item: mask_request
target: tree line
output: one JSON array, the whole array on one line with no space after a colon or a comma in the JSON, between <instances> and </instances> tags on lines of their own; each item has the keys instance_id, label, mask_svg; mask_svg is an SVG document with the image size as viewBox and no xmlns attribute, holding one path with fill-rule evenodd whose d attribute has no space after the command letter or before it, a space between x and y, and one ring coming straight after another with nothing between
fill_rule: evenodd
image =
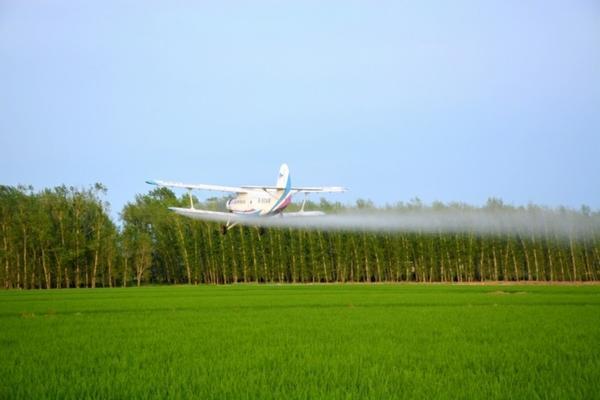
<instances>
[{"instance_id":1,"label":"tree line","mask_svg":"<svg viewBox=\"0 0 600 400\"><path fill-rule=\"evenodd\" d=\"M465 282L488 281L594 281L600 279L600 237L594 229L600 229L600 215L584 206L580 211L564 210L590 222L591 231L582 236L575 232L565 237L553 232L503 232L483 234L474 231L454 232L360 232L270 228L264 232L256 227L238 226L222 236L218 224L189 219L170 212L168 206L188 207L187 196L178 197L168 188L159 188L138 196L122 209L119 226L110 217L108 204L103 199L107 189L100 183L88 188L57 187L36 192L30 187L0 186L0 280L5 288L49 288L137 286L144 284L223 284L243 282L268 283L351 282ZM330 213L369 209L385 212L366 200L359 200L351 207L321 199L319 203L307 202L306 209L320 209ZM405 211L415 209L448 209L469 207L462 204L434 204L427 206L416 199L410 202L387 206L386 210ZM223 209L226 198L214 198L201 202L194 198L199 208ZM490 199L484 208L515 210L496 199ZM519 211L534 212L539 208L530 206Z\"/></svg>"}]
</instances>

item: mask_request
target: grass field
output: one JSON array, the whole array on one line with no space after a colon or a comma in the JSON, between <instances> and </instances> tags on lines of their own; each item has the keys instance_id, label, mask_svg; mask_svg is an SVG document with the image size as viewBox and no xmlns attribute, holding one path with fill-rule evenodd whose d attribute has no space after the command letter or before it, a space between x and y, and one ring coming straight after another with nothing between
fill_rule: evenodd
<instances>
[{"instance_id":1,"label":"grass field","mask_svg":"<svg viewBox=\"0 0 600 400\"><path fill-rule=\"evenodd\" d=\"M0 398L12 398L311 398L600 398L600 286L319 285L237 286L162 287L0 292Z\"/></svg>"}]
</instances>

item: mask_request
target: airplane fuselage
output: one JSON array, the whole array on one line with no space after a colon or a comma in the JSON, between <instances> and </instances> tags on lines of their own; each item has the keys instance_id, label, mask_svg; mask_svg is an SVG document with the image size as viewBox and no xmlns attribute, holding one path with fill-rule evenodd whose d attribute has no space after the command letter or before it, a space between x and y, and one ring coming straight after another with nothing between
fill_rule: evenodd
<instances>
[{"instance_id":1,"label":"airplane fuselage","mask_svg":"<svg viewBox=\"0 0 600 400\"><path fill-rule=\"evenodd\" d=\"M286 195L284 191L275 191L277 192L250 193L242 194L228 201L226 205L228 210L233 213L247 215L267 215L276 214L283 211L291 202L291 193Z\"/></svg>"},{"instance_id":2,"label":"airplane fuselage","mask_svg":"<svg viewBox=\"0 0 600 400\"><path fill-rule=\"evenodd\" d=\"M292 199L291 180L287 166L282 166L277 183L277 189L254 189L246 193L241 193L234 198L228 201L226 205L228 210L233 213L243 215L252 215L261 216L274 215L280 213L290 204Z\"/></svg>"}]
</instances>

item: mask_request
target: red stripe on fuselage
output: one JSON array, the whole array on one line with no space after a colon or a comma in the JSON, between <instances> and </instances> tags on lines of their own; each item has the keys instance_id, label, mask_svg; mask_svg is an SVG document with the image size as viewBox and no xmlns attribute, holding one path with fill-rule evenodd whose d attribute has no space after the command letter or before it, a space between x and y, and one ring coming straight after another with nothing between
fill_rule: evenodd
<instances>
[{"instance_id":1,"label":"red stripe on fuselage","mask_svg":"<svg viewBox=\"0 0 600 400\"><path fill-rule=\"evenodd\" d=\"M273 213L277 213L283 211L291 202L292 197L290 193L284 200L273 212Z\"/></svg>"}]
</instances>

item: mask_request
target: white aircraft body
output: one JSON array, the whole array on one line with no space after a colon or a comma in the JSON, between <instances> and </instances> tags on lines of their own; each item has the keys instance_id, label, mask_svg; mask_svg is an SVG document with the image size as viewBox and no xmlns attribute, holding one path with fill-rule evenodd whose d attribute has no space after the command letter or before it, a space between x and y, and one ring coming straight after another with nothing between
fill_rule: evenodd
<instances>
[{"instance_id":1,"label":"white aircraft body","mask_svg":"<svg viewBox=\"0 0 600 400\"><path fill-rule=\"evenodd\" d=\"M275 186L225 186L205 184L192 184L155 180L145 181L149 184L166 187L188 189L190 198L190 208L168 207L176 213L191 218L225 223L222 228L223 233L237 224L243 224L260 225L256 217L271 217L275 216L286 217L312 217L324 215L321 211L304 211L305 198L300 211L296 212L283 213L284 209L290 204L294 194L303 193L307 195L311 193L330 193L343 192L347 189L340 187L292 187L289 169L286 164L282 164L279 171L279 176ZM226 205L228 212L204 210L194 208L191 192L193 190L201 190L225 192L235 194L235 197L229 200Z\"/></svg>"}]
</instances>

